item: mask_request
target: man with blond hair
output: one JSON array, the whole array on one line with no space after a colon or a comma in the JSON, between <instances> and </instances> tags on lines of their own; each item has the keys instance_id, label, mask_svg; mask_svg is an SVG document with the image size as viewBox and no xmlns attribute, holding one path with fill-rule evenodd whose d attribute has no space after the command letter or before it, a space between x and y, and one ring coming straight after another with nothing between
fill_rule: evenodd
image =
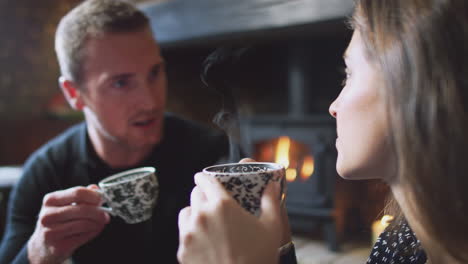
<instances>
[{"instance_id":1,"label":"man with blond hair","mask_svg":"<svg viewBox=\"0 0 468 264\"><path fill-rule=\"evenodd\" d=\"M225 136L165 112L167 83L164 62L159 47L152 34L148 19L143 13L127 2L112 0L87 0L78 5L61 20L57 30L55 47L61 70L60 86L70 105L76 110L84 113L85 121L71 128L36 151L25 163L23 176L13 190L10 198L6 231L0 249L0 263L61 263L69 258L75 263L177 263L176 256L178 241L177 217L179 210L189 204L191 190L194 186L193 175L204 167L215 163L228 153L228 144ZM160 190L158 200L151 220L137 224L127 224L120 218L111 216L100 208L102 201L95 184L105 177L121 171L144 166L156 166Z\"/></svg>"}]
</instances>

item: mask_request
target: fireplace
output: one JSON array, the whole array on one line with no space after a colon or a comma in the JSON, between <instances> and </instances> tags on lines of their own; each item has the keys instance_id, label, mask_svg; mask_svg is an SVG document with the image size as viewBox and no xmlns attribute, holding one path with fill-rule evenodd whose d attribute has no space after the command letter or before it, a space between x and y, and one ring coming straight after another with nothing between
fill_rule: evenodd
<instances>
[{"instance_id":1,"label":"fireplace","mask_svg":"<svg viewBox=\"0 0 468 264\"><path fill-rule=\"evenodd\" d=\"M259 161L272 161L285 165L288 190L286 204L292 228L305 230L314 228L316 224L320 225L324 233L324 237L330 249L336 251L338 247L338 242L334 216L334 188L337 175L335 170L336 154L334 143L336 138L334 121L325 116L311 116L301 119L291 119L286 116L282 117L274 117L258 116L243 121L246 151Z\"/></svg>"},{"instance_id":2,"label":"fireplace","mask_svg":"<svg viewBox=\"0 0 468 264\"><path fill-rule=\"evenodd\" d=\"M330 249L338 250L339 233L335 227L337 219L342 223L347 210L337 209L335 186L337 179L335 166L336 158L335 142L336 138L335 120L327 113L328 106L340 91L342 55L351 35L343 20L352 13L353 1L331 0L304 0L292 1L284 0L194 1L173 0L157 4L149 4L141 6L151 19L154 32L163 49L163 54L167 60L169 80L169 107L199 121L211 123L211 117L221 108L218 94L211 91L201 84L199 77L201 63L212 51L224 45L247 46L254 47L239 67L241 72L233 72L232 76L239 82L234 91L240 103L248 106L240 110L240 140L246 155L261 161L279 162L287 166L288 189L287 208L293 230L322 230ZM347 198L338 200L352 201Z\"/></svg>"},{"instance_id":3,"label":"fireplace","mask_svg":"<svg viewBox=\"0 0 468 264\"><path fill-rule=\"evenodd\" d=\"M309 231L317 227L321 229L324 238L327 242L330 249L334 251L338 250L338 234L335 224L335 184L338 177L336 170L336 124L334 118L329 115L327 109L340 86L336 81L340 79L339 74L321 80L316 76L323 75L323 71L338 72L336 64L330 63L329 67L322 63L317 67L317 61L321 61L318 56L309 50L314 46L308 41L289 43L285 52L283 72L286 72L284 80L284 88L287 92L283 104L287 106L285 112L273 114L255 114L241 118L241 125L242 145L248 155L259 161L277 162L285 166L288 189L286 203L291 226L295 230ZM339 46L330 50L336 54L340 54ZM314 111L312 106L323 105L320 109ZM330 95L325 96L326 92L320 91L327 88ZM269 73L274 77L281 73ZM333 61L326 55L327 60Z\"/></svg>"},{"instance_id":4,"label":"fireplace","mask_svg":"<svg viewBox=\"0 0 468 264\"><path fill-rule=\"evenodd\" d=\"M288 94L286 102L288 109L285 114L273 114L251 115L241 119L243 146L248 155L259 161L277 162L285 166L288 189L286 204L291 226L295 230L310 230L318 226L322 231L323 236L331 250L338 251L338 237L335 225L335 183L337 176L335 165L336 161L336 128L335 121L327 112L313 113L308 112L308 105L313 95L308 87L312 87L313 79L309 73L310 69L307 65L309 61L303 50L307 45L301 44L289 45L286 63L286 87Z\"/></svg>"}]
</instances>

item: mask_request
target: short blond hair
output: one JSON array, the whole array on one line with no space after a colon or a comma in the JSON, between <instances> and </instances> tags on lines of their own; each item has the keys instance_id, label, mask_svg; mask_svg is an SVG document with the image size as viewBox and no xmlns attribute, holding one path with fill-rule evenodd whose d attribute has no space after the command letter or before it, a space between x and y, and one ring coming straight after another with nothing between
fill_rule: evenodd
<instances>
[{"instance_id":1,"label":"short blond hair","mask_svg":"<svg viewBox=\"0 0 468 264\"><path fill-rule=\"evenodd\" d=\"M137 32L149 28L149 20L144 13L128 2L116 0L87 0L77 6L62 18L58 26L55 36L55 49L62 76L79 84L83 81L83 66L85 58L84 49L87 39L101 34L110 33L118 33Z\"/></svg>"}]
</instances>

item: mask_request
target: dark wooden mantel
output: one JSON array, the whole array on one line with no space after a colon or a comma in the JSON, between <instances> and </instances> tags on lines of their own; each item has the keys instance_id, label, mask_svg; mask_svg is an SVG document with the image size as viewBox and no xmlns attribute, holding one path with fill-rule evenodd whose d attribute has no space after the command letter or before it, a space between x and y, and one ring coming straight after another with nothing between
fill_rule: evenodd
<instances>
[{"instance_id":1,"label":"dark wooden mantel","mask_svg":"<svg viewBox=\"0 0 468 264\"><path fill-rule=\"evenodd\" d=\"M342 28L343 20L352 13L354 0L171 0L166 2L140 4L139 6L150 18L155 35L163 47L182 47L191 45L211 43L217 41L231 41L236 39L281 36L293 32L297 34L308 34L320 31L326 26L339 24Z\"/></svg>"}]
</instances>

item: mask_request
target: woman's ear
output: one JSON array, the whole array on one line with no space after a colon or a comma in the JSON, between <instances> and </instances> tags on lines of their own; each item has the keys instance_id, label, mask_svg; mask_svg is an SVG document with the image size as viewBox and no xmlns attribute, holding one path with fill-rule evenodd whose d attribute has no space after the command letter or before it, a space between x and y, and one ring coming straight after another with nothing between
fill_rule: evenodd
<instances>
[{"instance_id":1,"label":"woman's ear","mask_svg":"<svg viewBox=\"0 0 468 264\"><path fill-rule=\"evenodd\" d=\"M80 91L75 83L71 81L66 79L65 77L61 76L59 79L59 84L62 91L70 106L74 109L80 111L82 111L85 105L85 104L82 98L81 91Z\"/></svg>"}]
</instances>

